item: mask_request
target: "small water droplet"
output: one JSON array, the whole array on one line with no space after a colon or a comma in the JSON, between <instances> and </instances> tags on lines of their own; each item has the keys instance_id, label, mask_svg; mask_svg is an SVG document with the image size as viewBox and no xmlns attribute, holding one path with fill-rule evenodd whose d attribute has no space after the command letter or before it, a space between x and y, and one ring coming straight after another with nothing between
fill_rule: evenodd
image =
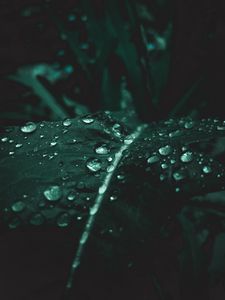
<instances>
[{"instance_id":1,"label":"small water droplet","mask_svg":"<svg viewBox=\"0 0 225 300\"><path fill-rule=\"evenodd\" d=\"M174 131L170 133L169 132L169 137L177 137L181 135L181 131L179 130L175 130L177 131Z\"/></svg>"},{"instance_id":2,"label":"small water droplet","mask_svg":"<svg viewBox=\"0 0 225 300\"><path fill-rule=\"evenodd\" d=\"M173 173L173 178L177 181L183 180L185 178L184 174L178 171Z\"/></svg>"},{"instance_id":3,"label":"small water droplet","mask_svg":"<svg viewBox=\"0 0 225 300\"><path fill-rule=\"evenodd\" d=\"M109 201L115 201L117 198L117 196L113 195L111 195L109 199L111 200Z\"/></svg>"},{"instance_id":4,"label":"small water droplet","mask_svg":"<svg viewBox=\"0 0 225 300\"><path fill-rule=\"evenodd\" d=\"M83 123L88 124L90 124L94 122L94 118L86 116L87 117L84 117L81 119Z\"/></svg>"},{"instance_id":5,"label":"small water droplet","mask_svg":"<svg viewBox=\"0 0 225 300\"><path fill-rule=\"evenodd\" d=\"M217 126L217 130L225 130L225 126Z\"/></svg>"},{"instance_id":6,"label":"small water droplet","mask_svg":"<svg viewBox=\"0 0 225 300\"><path fill-rule=\"evenodd\" d=\"M202 169L202 171L206 174L208 174L212 172L212 168L209 166L204 166Z\"/></svg>"},{"instance_id":7,"label":"small water droplet","mask_svg":"<svg viewBox=\"0 0 225 300\"><path fill-rule=\"evenodd\" d=\"M70 118L69 120L68 118L63 121L63 126L67 127L71 126L72 122Z\"/></svg>"},{"instance_id":8,"label":"small water droplet","mask_svg":"<svg viewBox=\"0 0 225 300\"><path fill-rule=\"evenodd\" d=\"M161 166L162 169L164 169L168 168L168 164L164 163L162 163Z\"/></svg>"},{"instance_id":9,"label":"small water droplet","mask_svg":"<svg viewBox=\"0 0 225 300\"><path fill-rule=\"evenodd\" d=\"M165 156L169 155L172 151L172 147L169 145L165 145L167 146L164 146L160 148L158 149L160 150L158 150L161 155Z\"/></svg>"},{"instance_id":10,"label":"small water droplet","mask_svg":"<svg viewBox=\"0 0 225 300\"><path fill-rule=\"evenodd\" d=\"M61 214L57 219L57 225L60 227L66 227L68 226L70 222L70 218L69 214L65 213Z\"/></svg>"},{"instance_id":11,"label":"small water droplet","mask_svg":"<svg viewBox=\"0 0 225 300\"><path fill-rule=\"evenodd\" d=\"M119 123L115 123L112 127L112 130L115 136L120 137L122 136L122 132L121 131L122 129L120 124Z\"/></svg>"},{"instance_id":12,"label":"small water droplet","mask_svg":"<svg viewBox=\"0 0 225 300\"><path fill-rule=\"evenodd\" d=\"M50 143L51 148L52 147L57 145L57 143L58 142L54 141Z\"/></svg>"},{"instance_id":13,"label":"small water droplet","mask_svg":"<svg viewBox=\"0 0 225 300\"><path fill-rule=\"evenodd\" d=\"M52 201L56 201L60 199L62 195L62 191L60 187L56 185L55 186L51 186L47 188L44 192L44 195L47 200Z\"/></svg>"},{"instance_id":14,"label":"small water droplet","mask_svg":"<svg viewBox=\"0 0 225 300\"><path fill-rule=\"evenodd\" d=\"M109 153L110 151L110 150L106 144L99 144L101 145L97 145L95 149L95 153L104 155Z\"/></svg>"},{"instance_id":15,"label":"small water droplet","mask_svg":"<svg viewBox=\"0 0 225 300\"><path fill-rule=\"evenodd\" d=\"M20 143L19 143L15 145L16 148L20 148L24 145Z\"/></svg>"},{"instance_id":16,"label":"small water droplet","mask_svg":"<svg viewBox=\"0 0 225 300\"><path fill-rule=\"evenodd\" d=\"M25 206L26 206L24 202L20 201L16 201L18 202L13 203L11 207L14 212L20 212L24 210Z\"/></svg>"},{"instance_id":17,"label":"small water droplet","mask_svg":"<svg viewBox=\"0 0 225 300\"><path fill-rule=\"evenodd\" d=\"M184 128L189 129L193 128L194 124L194 122L192 121L186 121L184 124Z\"/></svg>"},{"instance_id":18,"label":"small water droplet","mask_svg":"<svg viewBox=\"0 0 225 300\"><path fill-rule=\"evenodd\" d=\"M43 224L45 219L44 218L42 214L38 213L37 213L33 215L30 220L30 224L38 226L38 225L42 225Z\"/></svg>"},{"instance_id":19,"label":"small water droplet","mask_svg":"<svg viewBox=\"0 0 225 300\"><path fill-rule=\"evenodd\" d=\"M24 133L30 133L34 132L37 128L37 125L33 122L28 122L19 129Z\"/></svg>"},{"instance_id":20,"label":"small water droplet","mask_svg":"<svg viewBox=\"0 0 225 300\"><path fill-rule=\"evenodd\" d=\"M76 193L73 191L72 191L68 194L67 199L70 201L74 201L76 198Z\"/></svg>"},{"instance_id":21,"label":"small water droplet","mask_svg":"<svg viewBox=\"0 0 225 300\"><path fill-rule=\"evenodd\" d=\"M8 140L8 138L6 137L4 137L2 138L1 139L2 142L7 142Z\"/></svg>"},{"instance_id":22,"label":"small water droplet","mask_svg":"<svg viewBox=\"0 0 225 300\"><path fill-rule=\"evenodd\" d=\"M102 164L100 160L95 158L94 159L90 158L92 159L88 159L86 163L86 166L90 171L95 172L99 171L101 169L102 165Z\"/></svg>"},{"instance_id":23,"label":"small water droplet","mask_svg":"<svg viewBox=\"0 0 225 300\"><path fill-rule=\"evenodd\" d=\"M184 163L191 162L193 159L193 153L190 151L186 151L188 152L183 153L180 158L182 162L186 162Z\"/></svg>"},{"instance_id":24,"label":"small water droplet","mask_svg":"<svg viewBox=\"0 0 225 300\"><path fill-rule=\"evenodd\" d=\"M118 180L122 180L126 177L124 175L120 174L118 174L117 177Z\"/></svg>"}]
</instances>

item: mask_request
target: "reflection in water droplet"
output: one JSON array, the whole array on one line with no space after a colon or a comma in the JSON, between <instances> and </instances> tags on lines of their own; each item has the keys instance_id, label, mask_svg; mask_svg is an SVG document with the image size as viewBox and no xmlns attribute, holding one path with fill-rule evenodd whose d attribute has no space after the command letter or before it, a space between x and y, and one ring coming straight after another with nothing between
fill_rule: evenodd
<instances>
[{"instance_id":1,"label":"reflection in water droplet","mask_svg":"<svg viewBox=\"0 0 225 300\"><path fill-rule=\"evenodd\" d=\"M44 192L44 195L47 200L52 201L56 201L60 199L62 195L62 191L60 187L58 186L52 186L48 187Z\"/></svg>"},{"instance_id":2,"label":"reflection in water droplet","mask_svg":"<svg viewBox=\"0 0 225 300\"><path fill-rule=\"evenodd\" d=\"M182 162L186 162L184 163L191 162L193 159L193 153L190 151L186 151L188 152L183 153L180 158Z\"/></svg>"},{"instance_id":3,"label":"reflection in water droplet","mask_svg":"<svg viewBox=\"0 0 225 300\"><path fill-rule=\"evenodd\" d=\"M100 144L102 145L97 145L95 149L95 152L98 154L103 154L101 155L107 154L111 151L110 150L106 144Z\"/></svg>"},{"instance_id":4,"label":"reflection in water droplet","mask_svg":"<svg viewBox=\"0 0 225 300\"><path fill-rule=\"evenodd\" d=\"M37 213L33 215L30 220L30 224L38 226L39 225L43 224L44 222L44 218L42 214L38 213Z\"/></svg>"},{"instance_id":5,"label":"reflection in water droplet","mask_svg":"<svg viewBox=\"0 0 225 300\"><path fill-rule=\"evenodd\" d=\"M159 148L159 150L158 150L161 155L165 156L169 155L172 151L172 147L170 145L166 145L166 146Z\"/></svg>"},{"instance_id":6,"label":"reflection in water droplet","mask_svg":"<svg viewBox=\"0 0 225 300\"><path fill-rule=\"evenodd\" d=\"M57 225L60 227L66 227L68 226L70 221L70 217L69 214L65 213L61 214L57 219Z\"/></svg>"},{"instance_id":7,"label":"reflection in water droplet","mask_svg":"<svg viewBox=\"0 0 225 300\"><path fill-rule=\"evenodd\" d=\"M90 117L84 117L81 119L83 123L88 124L90 124L94 122L94 118Z\"/></svg>"},{"instance_id":8,"label":"reflection in water droplet","mask_svg":"<svg viewBox=\"0 0 225 300\"><path fill-rule=\"evenodd\" d=\"M20 130L24 133L30 133L34 132L37 128L37 125L33 122L27 122L25 125L20 128Z\"/></svg>"},{"instance_id":9,"label":"reflection in water droplet","mask_svg":"<svg viewBox=\"0 0 225 300\"><path fill-rule=\"evenodd\" d=\"M65 119L63 122L63 126L68 127L72 124L72 121L69 119Z\"/></svg>"},{"instance_id":10,"label":"reflection in water droplet","mask_svg":"<svg viewBox=\"0 0 225 300\"><path fill-rule=\"evenodd\" d=\"M155 155L150 157L147 159L147 162L151 164L154 163L158 162L159 161L159 157Z\"/></svg>"},{"instance_id":11,"label":"reflection in water droplet","mask_svg":"<svg viewBox=\"0 0 225 300\"><path fill-rule=\"evenodd\" d=\"M86 163L86 166L90 171L95 172L99 171L101 169L102 165L102 164L100 160L95 158L94 159L90 158L92 159L88 159Z\"/></svg>"},{"instance_id":12,"label":"reflection in water droplet","mask_svg":"<svg viewBox=\"0 0 225 300\"><path fill-rule=\"evenodd\" d=\"M11 207L14 212L20 212L24 210L25 206L26 206L24 202L20 201L16 201L18 202L13 203Z\"/></svg>"},{"instance_id":13,"label":"reflection in water droplet","mask_svg":"<svg viewBox=\"0 0 225 300\"><path fill-rule=\"evenodd\" d=\"M212 172L212 168L209 166L204 166L202 169L205 174L208 174Z\"/></svg>"}]
</instances>

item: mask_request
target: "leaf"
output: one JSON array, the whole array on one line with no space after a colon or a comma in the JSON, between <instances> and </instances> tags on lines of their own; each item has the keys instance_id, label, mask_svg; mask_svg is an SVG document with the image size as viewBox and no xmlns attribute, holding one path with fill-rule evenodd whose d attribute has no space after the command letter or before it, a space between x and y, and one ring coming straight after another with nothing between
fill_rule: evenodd
<instances>
[{"instance_id":1,"label":"leaf","mask_svg":"<svg viewBox=\"0 0 225 300\"><path fill-rule=\"evenodd\" d=\"M169 215L175 216L182 207L192 196L224 189L224 169L220 162L199 151L201 143L225 136L224 122L217 120L194 121L190 119L170 120L149 124L141 124L132 111L114 113L102 112L57 122L42 122L37 124L30 122L21 127L2 128L1 139L0 173L1 187L1 200L0 204L2 227L12 229L21 226L41 226L74 227L76 247L68 281L66 294L71 289L74 273L84 259L88 241L100 241L103 232L112 226L112 250L114 241L119 254L127 260L139 253L140 246L145 240L146 252L150 247L149 239L159 234ZM130 256L126 255L128 250Z\"/></svg>"}]
</instances>

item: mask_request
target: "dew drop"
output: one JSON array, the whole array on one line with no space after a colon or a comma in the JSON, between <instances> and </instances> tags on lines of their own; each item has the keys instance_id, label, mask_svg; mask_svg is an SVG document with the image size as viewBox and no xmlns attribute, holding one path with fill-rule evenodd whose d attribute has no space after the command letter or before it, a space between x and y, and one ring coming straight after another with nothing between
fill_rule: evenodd
<instances>
[{"instance_id":1,"label":"dew drop","mask_svg":"<svg viewBox=\"0 0 225 300\"><path fill-rule=\"evenodd\" d=\"M185 121L184 127L185 129L189 129L193 128L194 124L194 122L192 121L187 121L186 123Z\"/></svg>"},{"instance_id":2,"label":"dew drop","mask_svg":"<svg viewBox=\"0 0 225 300\"><path fill-rule=\"evenodd\" d=\"M202 171L206 174L208 174L212 172L212 168L209 166L204 166L202 169Z\"/></svg>"},{"instance_id":3,"label":"dew drop","mask_svg":"<svg viewBox=\"0 0 225 300\"><path fill-rule=\"evenodd\" d=\"M61 214L57 219L57 225L60 227L66 227L68 226L70 221L70 217L69 214L65 213Z\"/></svg>"},{"instance_id":4,"label":"dew drop","mask_svg":"<svg viewBox=\"0 0 225 300\"><path fill-rule=\"evenodd\" d=\"M109 199L111 200L109 201L115 201L117 198L117 196L111 195Z\"/></svg>"},{"instance_id":5,"label":"dew drop","mask_svg":"<svg viewBox=\"0 0 225 300\"><path fill-rule=\"evenodd\" d=\"M33 122L28 122L19 129L24 133L30 133L34 132L37 128L37 125Z\"/></svg>"},{"instance_id":6,"label":"dew drop","mask_svg":"<svg viewBox=\"0 0 225 300\"><path fill-rule=\"evenodd\" d=\"M62 195L62 191L60 187L56 185L55 186L51 186L47 188L44 192L44 195L47 200L52 201L56 201L60 199Z\"/></svg>"},{"instance_id":7,"label":"dew drop","mask_svg":"<svg viewBox=\"0 0 225 300\"><path fill-rule=\"evenodd\" d=\"M170 133L169 132L169 137L177 137L181 135L181 131L179 130L175 130L177 131L174 131Z\"/></svg>"},{"instance_id":8,"label":"dew drop","mask_svg":"<svg viewBox=\"0 0 225 300\"><path fill-rule=\"evenodd\" d=\"M81 119L83 123L88 124L90 124L94 122L94 118L90 117L84 117Z\"/></svg>"},{"instance_id":9,"label":"dew drop","mask_svg":"<svg viewBox=\"0 0 225 300\"><path fill-rule=\"evenodd\" d=\"M66 118L63 122L63 126L67 127L71 126L72 122L71 120L67 118L67 120Z\"/></svg>"},{"instance_id":10,"label":"dew drop","mask_svg":"<svg viewBox=\"0 0 225 300\"><path fill-rule=\"evenodd\" d=\"M183 153L180 158L182 162L187 163L192 161L193 159L193 153L190 151L186 151L188 152Z\"/></svg>"},{"instance_id":11,"label":"dew drop","mask_svg":"<svg viewBox=\"0 0 225 300\"><path fill-rule=\"evenodd\" d=\"M14 212L20 212L24 210L25 206L26 206L24 202L20 201L16 201L18 202L13 203L11 207Z\"/></svg>"},{"instance_id":12,"label":"dew drop","mask_svg":"<svg viewBox=\"0 0 225 300\"><path fill-rule=\"evenodd\" d=\"M37 213L33 215L30 220L30 224L38 226L38 225L42 225L44 222L44 218L42 214L38 213Z\"/></svg>"},{"instance_id":13,"label":"dew drop","mask_svg":"<svg viewBox=\"0 0 225 300\"><path fill-rule=\"evenodd\" d=\"M104 155L109 153L110 151L110 150L106 144L100 144L102 145L97 145L95 149L95 153Z\"/></svg>"},{"instance_id":14,"label":"dew drop","mask_svg":"<svg viewBox=\"0 0 225 300\"><path fill-rule=\"evenodd\" d=\"M225 126L217 126L217 130L225 130Z\"/></svg>"},{"instance_id":15,"label":"dew drop","mask_svg":"<svg viewBox=\"0 0 225 300\"><path fill-rule=\"evenodd\" d=\"M115 123L112 128L112 130L115 136L119 137L123 136L122 135L121 129L122 129L120 124L119 123Z\"/></svg>"},{"instance_id":16,"label":"dew drop","mask_svg":"<svg viewBox=\"0 0 225 300\"><path fill-rule=\"evenodd\" d=\"M67 199L70 201L74 201L76 199L76 195L74 191L72 191L68 194Z\"/></svg>"},{"instance_id":17,"label":"dew drop","mask_svg":"<svg viewBox=\"0 0 225 300\"><path fill-rule=\"evenodd\" d=\"M52 147L57 145L57 143L58 142L54 141L50 143L51 148Z\"/></svg>"},{"instance_id":18,"label":"dew drop","mask_svg":"<svg viewBox=\"0 0 225 300\"><path fill-rule=\"evenodd\" d=\"M6 137L4 137L2 138L1 139L2 142L7 142L8 140L8 138Z\"/></svg>"},{"instance_id":19,"label":"dew drop","mask_svg":"<svg viewBox=\"0 0 225 300\"><path fill-rule=\"evenodd\" d=\"M160 160L158 156L156 155L152 155L154 156L149 157L147 160L148 163L152 164L158 162Z\"/></svg>"},{"instance_id":20,"label":"dew drop","mask_svg":"<svg viewBox=\"0 0 225 300\"><path fill-rule=\"evenodd\" d=\"M184 174L178 171L173 173L173 178L177 181L183 180L185 178Z\"/></svg>"},{"instance_id":21,"label":"dew drop","mask_svg":"<svg viewBox=\"0 0 225 300\"><path fill-rule=\"evenodd\" d=\"M19 143L15 145L16 148L20 148L24 145L20 143Z\"/></svg>"},{"instance_id":22,"label":"dew drop","mask_svg":"<svg viewBox=\"0 0 225 300\"><path fill-rule=\"evenodd\" d=\"M158 150L161 155L165 156L169 155L172 151L172 147L169 145L165 145L167 146L164 146L160 148L158 149L160 150Z\"/></svg>"},{"instance_id":23,"label":"dew drop","mask_svg":"<svg viewBox=\"0 0 225 300\"><path fill-rule=\"evenodd\" d=\"M102 165L101 161L99 159L93 158L95 159L88 159L86 163L86 166L90 171L95 172L99 171L101 169Z\"/></svg>"}]
</instances>

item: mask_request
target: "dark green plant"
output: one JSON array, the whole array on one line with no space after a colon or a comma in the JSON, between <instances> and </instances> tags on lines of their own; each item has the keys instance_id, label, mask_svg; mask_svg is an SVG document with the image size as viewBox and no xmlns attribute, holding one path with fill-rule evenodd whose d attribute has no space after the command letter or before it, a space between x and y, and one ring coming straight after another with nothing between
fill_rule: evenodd
<instances>
[{"instance_id":1,"label":"dark green plant","mask_svg":"<svg viewBox=\"0 0 225 300\"><path fill-rule=\"evenodd\" d=\"M42 234L52 228L67 232L72 245L66 255L70 256L70 265L60 280L61 289L56 296L66 300L75 297L79 299L158 299L162 300L211 299L209 295L218 281L223 285L225 262L220 252L224 250L224 178L225 122L212 117L199 120L202 116L202 108L211 106L207 99L207 81L209 77L206 66L190 78L174 75L174 70L185 62L181 58L194 55L191 41L199 41L199 48L209 49L213 39L203 38L200 30L181 37L174 8L166 1L155 1L150 5L142 1L89 1L85 0L68 8L67 4L56 1L23 7L22 18L28 18L39 13L40 29L48 21L59 36L53 38L63 45L57 50L56 64L53 58L29 60L6 73L6 80L26 90L25 96L21 95L20 112L2 111L3 121L8 125L16 124L21 126L5 126L1 129L0 156L1 223L3 235L31 230L31 234L40 228ZM27 93L33 99L36 106L26 102ZM185 41L186 48L182 49L180 41ZM93 288L91 292L87 291L86 283ZM73 92L69 92L67 86L75 87ZM171 280L171 275L175 274L175 283ZM183 84L176 86L176 79ZM206 17L203 13L201 19L205 21ZM170 88L172 97L168 98Z\"/></svg>"}]
</instances>

